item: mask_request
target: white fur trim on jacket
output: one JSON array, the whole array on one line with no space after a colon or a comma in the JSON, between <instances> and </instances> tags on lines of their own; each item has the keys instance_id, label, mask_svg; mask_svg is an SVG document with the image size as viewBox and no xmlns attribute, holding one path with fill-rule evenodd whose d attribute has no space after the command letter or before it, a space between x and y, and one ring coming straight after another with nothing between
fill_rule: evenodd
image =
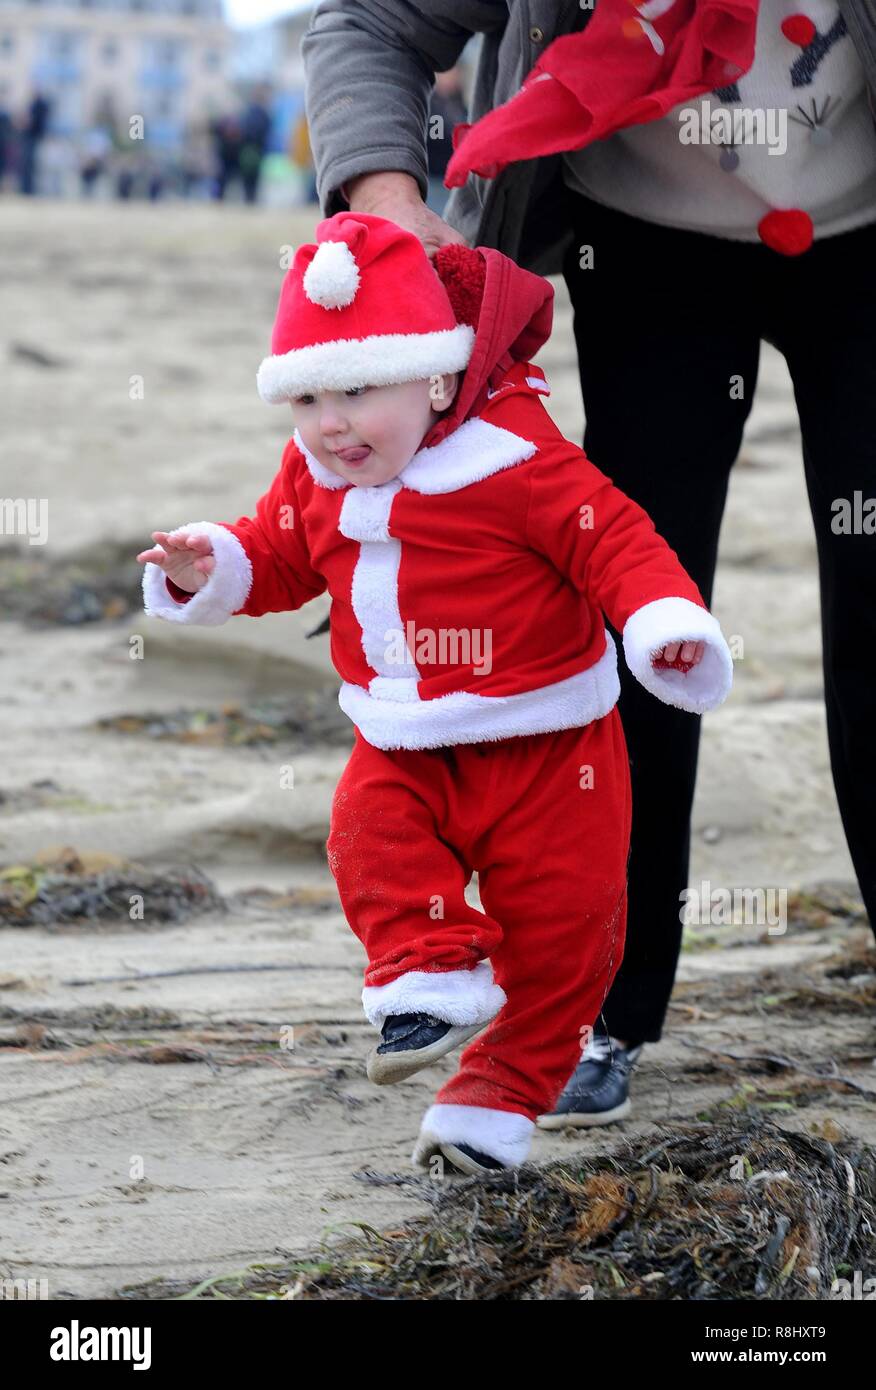
<instances>
[{"instance_id":1,"label":"white fur trim on jacket","mask_svg":"<svg viewBox=\"0 0 876 1390\"><path fill-rule=\"evenodd\" d=\"M298 395L326 390L340 390L370 385L379 386L429 379L433 375L463 371L468 364L475 341L475 330L466 323L454 327L417 334L372 334L359 339L341 339L312 345L265 358L257 372L257 388L262 399L269 403L281 403Z\"/></svg>"},{"instance_id":2,"label":"white fur trim on jacket","mask_svg":"<svg viewBox=\"0 0 876 1390\"><path fill-rule=\"evenodd\" d=\"M343 681L338 696L340 706L370 744L383 750L429 748L559 730L586 725L610 712L617 702L620 693L615 642L606 631L606 649L594 665L563 680L526 692L501 696L487 696L467 691L455 692L432 699L421 699L412 676L402 676L403 667L396 667L397 677L374 677L366 688Z\"/></svg>"},{"instance_id":3,"label":"white fur trim on jacket","mask_svg":"<svg viewBox=\"0 0 876 1390\"><path fill-rule=\"evenodd\" d=\"M173 537L184 531L206 535L211 540L216 564L205 585L187 602L177 602L168 591L163 568L149 561L144 567L142 584L145 615L185 624L212 626L221 625L244 604L252 584L252 567L249 557L235 534L218 523L201 521L187 523L167 533Z\"/></svg>"},{"instance_id":4,"label":"white fur trim on jacket","mask_svg":"<svg viewBox=\"0 0 876 1390\"><path fill-rule=\"evenodd\" d=\"M623 628L623 646L628 667L641 684L663 702L694 713L700 713L718 707L726 698L732 685L733 667L732 657L717 620L707 610L685 598L667 597L646 604L631 615ZM702 641L707 644L701 662L686 673L679 670L655 669L651 663L652 656L669 642Z\"/></svg>"},{"instance_id":5,"label":"white fur trim on jacket","mask_svg":"<svg viewBox=\"0 0 876 1390\"><path fill-rule=\"evenodd\" d=\"M427 1110L422 1120L418 1139L412 1154L412 1161L417 1166L428 1167L430 1157L440 1142L465 1143L495 1158L507 1166L516 1167L526 1161L530 1146L535 1123L522 1113L475 1106L452 1104L434 1104Z\"/></svg>"},{"instance_id":6,"label":"white fur trim on jacket","mask_svg":"<svg viewBox=\"0 0 876 1390\"><path fill-rule=\"evenodd\" d=\"M437 444L419 449L393 482L423 495L435 495L453 492L526 460L539 450L535 443L479 417L471 417ZM324 466L308 449L297 427L293 434L293 441L302 454L312 478L321 486L331 489L354 488L353 484ZM388 482L367 490L373 492L391 488Z\"/></svg>"},{"instance_id":7,"label":"white fur trim on jacket","mask_svg":"<svg viewBox=\"0 0 876 1390\"><path fill-rule=\"evenodd\" d=\"M460 1025L489 1022L507 1002L505 992L493 980L492 968L488 960L482 960L472 969L445 971L410 971L383 986L365 986L362 991L363 1008L370 1023L379 1029L387 1015L406 1013L425 1013L453 1024Z\"/></svg>"}]
</instances>

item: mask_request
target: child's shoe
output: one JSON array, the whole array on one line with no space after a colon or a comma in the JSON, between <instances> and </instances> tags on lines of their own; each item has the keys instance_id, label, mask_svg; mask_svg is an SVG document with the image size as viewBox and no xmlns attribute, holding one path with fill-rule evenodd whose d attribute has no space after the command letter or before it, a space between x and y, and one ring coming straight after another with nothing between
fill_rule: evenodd
<instances>
[{"instance_id":1,"label":"child's shoe","mask_svg":"<svg viewBox=\"0 0 876 1390\"><path fill-rule=\"evenodd\" d=\"M440 1154L448 1163L450 1173L477 1174L492 1173L519 1168L527 1159L535 1123L523 1113L502 1111L483 1107L435 1103L425 1113L411 1158L414 1167L430 1169L435 1156Z\"/></svg>"},{"instance_id":2,"label":"child's shoe","mask_svg":"<svg viewBox=\"0 0 876 1390\"><path fill-rule=\"evenodd\" d=\"M449 1176L492 1174L496 1172L510 1171L510 1167L492 1156L466 1143L444 1141L419 1154L417 1167L431 1167L431 1159L440 1154L449 1166Z\"/></svg>"},{"instance_id":3,"label":"child's shoe","mask_svg":"<svg viewBox=\"0 0 876 1390\"><path fill-rule=\"evenodd\" d=\"M486 1023L455 1025L423 1013L407 1013L386 1016L381 1030L383 1041L372 1050L367 1061L367 1076L374 1084L392 1084L402 1080L434 1062L468 1040L485 1027Z\"/></svg>"},{"instance_id":4,"label":"child's shoe","mask_svg":"<svg viewBox=\"0 0 876 1390\"><path fill-rule=\"evenodd\" d=\"M497 1159L465 1143L459 1142L455 1143L443 1142L440 1146L440 1151L459 1173L474 1175L508 1170L508 1166Z\"/></svg>"}]
</instances>

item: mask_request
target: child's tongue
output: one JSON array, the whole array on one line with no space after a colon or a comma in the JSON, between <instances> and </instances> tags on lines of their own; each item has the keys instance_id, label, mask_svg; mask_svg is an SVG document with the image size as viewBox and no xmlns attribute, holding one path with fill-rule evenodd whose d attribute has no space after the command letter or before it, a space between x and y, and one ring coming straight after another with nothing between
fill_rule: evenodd
<instances>
[{"instance_id":1,"label":"child's tongue","mask_svg":"<svg viewBox=\"0 0 876 1390\"><path fill-rule=\"evenodd\" d=\"M341 456L342 460L347 463L354 463L363 461L371 452L369 447L365 446L343 452Z\"/></svg>"}]
</instances>

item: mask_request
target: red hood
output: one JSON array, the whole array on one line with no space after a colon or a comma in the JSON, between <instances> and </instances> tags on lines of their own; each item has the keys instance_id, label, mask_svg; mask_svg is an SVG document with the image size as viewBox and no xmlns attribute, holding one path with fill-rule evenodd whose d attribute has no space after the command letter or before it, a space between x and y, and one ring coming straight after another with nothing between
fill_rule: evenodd
<instances>
[{"instance_id":1,"label":"red hood","mask_svg":"<svg viewBox=\"0 0 876 1390\"><path fill-rule=\"evenodd\" d=\"M503 375L514 363L530 360L549 338L552 324L554 289L547 279L519 267L512 259L492 248L461 248L467 257L479 256L483 264L483 290L476 308L476 336L470 361L462 377L458 394L448 414L440 418L424 437L420 447L430 447L447 436L468 418L478 414L486 401L488 387L498 385ZM447 252L447 258L456 257L457 247L438 250L434 259L436 269L441 275L442 252ZM453 300L453 287L445 278L445 284Z\"/></svg>"}]
</instances>

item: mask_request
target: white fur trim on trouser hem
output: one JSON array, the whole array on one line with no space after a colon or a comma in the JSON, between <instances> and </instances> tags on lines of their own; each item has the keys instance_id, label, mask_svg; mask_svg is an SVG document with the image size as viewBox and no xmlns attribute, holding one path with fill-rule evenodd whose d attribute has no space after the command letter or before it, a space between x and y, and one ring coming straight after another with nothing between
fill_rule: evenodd
<instances>
[{"instance_id":1,"label":"white fur trim on trouser hem","mask_svg":"<svg viewBox=\"0 0 876 1390\"><path fill-rule=\"evenodd\" d=\"M527 1158L535 1123L524 1114L483 1107L454 1104L434 1104L426 1112L421 1123L419 1136L412 1154L412 1163L427 1168L430 1155L440 1142L465 1143L509 1166L520 1166Z\"/></svg>"},{"instance_id":2,"label":"white fur trim on trouser hem","mask_svg":"<svg viewBox=\"0 0 876 1390\"><path fill-rule=\"evenodd\" d=\"M456 1025L483 1023L490 1021L508 1001L504 990L494 982L492 968L488 960L481 960L472 970L432 971L409 971L387 984L380 986L365 986L362 991L363 1008L371 1024L379 1029L387 1015L409 1013L424 1013Z\"/></svg>"},{"instance_id":3,"label":"white fur trim on trouser hem","mask_svg":"<svg viewBox=\"0 0 876 1390\"><path fill-rule=\"evenodd\" d=\"M700 713L718 707L726 698L732 685L733 667L732 657L717 620L703 607L682 597L667 597L645 604L630 616L623 629L623 646L628 668L642 685L663 702L694 713ZM706 643L702 661L687 672L671 669L654 669L651 657L669 642L701 641Z\"/></svg>"},{"instance_id":4,"label":"white fur trim on trouser hem","mask_svg":"<svg viewBox=\"0 0 876 1390\"><path fill-rule=\"evenodd\" d=\"M202 521L186 523L167 534L174 537L184 531L206 535L211 541L216 564L205 585L187 602L177 602L167 589L165 573L160 566L150 562L145 565L142 584L145 615L185 624L212 626L221 625L244 605L252 584L252 568L250 559L236 535L221 524Z\"/></svg>"}]
</instances>

